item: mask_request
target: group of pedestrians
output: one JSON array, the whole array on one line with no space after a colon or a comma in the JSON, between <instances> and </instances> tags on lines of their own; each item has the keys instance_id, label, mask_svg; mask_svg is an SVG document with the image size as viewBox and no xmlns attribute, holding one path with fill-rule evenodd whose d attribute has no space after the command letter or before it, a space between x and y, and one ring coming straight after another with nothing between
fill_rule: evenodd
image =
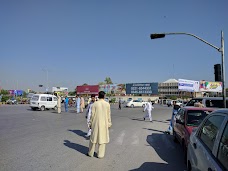
<instances>
[{"instance_id":1,"label":"group of pedestrians","mask_svg":"<svg viewBox=\"0 0 228 171\"><path fill-rule=\"evenodd\" d=\"M75 104L76 112L79 113L83 113L83 111L85 107L85 101L83 97L81 96L76 95L76 104L75 102L76 106ZM65 112L68 112L68 109L69 105L72 106L72 99L69 99L66 95L65 97L64 104ZM61 105L62 99L60 95L58 93L57 95L57 112L60 113L61 113Z\"/></svg>"},{"instance_id":2,"label":"group of pedestrians","mask_svg":"<svg viewBox=\"0 0 228 171\"><path fill-rule=\"evenodd\" d=\"M76 95L76 104L75 102L76 106L75 105L76 109L76 112L79 113L83 113L83 111L85 107L85 102L83 97L81 96Z\"/></svg>"}]
</instances>

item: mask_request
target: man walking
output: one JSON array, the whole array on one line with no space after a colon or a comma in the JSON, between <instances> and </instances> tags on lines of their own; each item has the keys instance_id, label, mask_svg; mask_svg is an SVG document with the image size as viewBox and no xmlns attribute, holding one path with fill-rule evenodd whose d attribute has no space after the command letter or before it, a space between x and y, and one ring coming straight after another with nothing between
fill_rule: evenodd
<instances>
[{"instance_id":1,"label":"man walking","mask_svg":"<svg viewBox=\"0 0 228 171\"><path fill-rule=\"evenodd\" d=\"M109 128L110 128L112 124L111 123L110 104L104 100L105 94L105 92L104 91L100 91L99 94L99 100L93 104L92 108L91 117L89 123L91 130L92 128L90 139L88 156L93 157L96 145L97 143L98 147L98 158L103 158L105 154L105 148L107 143L109 143Z\"/></svg>"},{"instance_id":2,"label":"man walking","mask_svg":"<svg viewBox=\"0 0 228 171\"><path fill-rule=\"evenodd\" d=\"M80 97L80 112L83 113L83 110L85 106L84 101L84 99L81 95Z\"/></svg>"},{"instance_id":3,"label":"man walking","mask_svg":"<svg viewBox=\"0 0 228 171\"><path fill-rule=\"evenodd\" d=\"M64 100L65 108L65 112L68 112L68 104L69 100L67 96L65 96L65 102Z\"/></svg>"},{"instance_id":4,"label":"man walking","mask_svg":"<svg viewBox=\"0 0 228 171\"><path fill-rule=\"evenodd\" d=\"M91 130L89 122L90 123L91 114L92 106L95 101L95 95L91 95L91 100L88 106L86 114L88 128L88 132L86 136L86 137L90 137L91 133Z\"/></svg>"},{"instance_id":5,"label":"man walking","mask_svg":"<svg viewBox=\"0 0 228 171\"><path fill-rule=\"evenodd\" d=\"M153 111L151 110L155 108L153 107L150 99L149 98L148 102L145 107L143 111L143 112L147 111L147 112L144 116L144 121L148 116L149 118L151 123L152 121L153 123L151 112Z\"/></svg>"},{"instance_id":6,"label":"man walking","mask_svg":"<svg viewBox=\"0 0 228 171\"><path fill-rule=\"evenodd\" d=\"M119 97L119 108L121 111L121 99Z\"/></svg>"},{"instance_id":7,"label":"man walking","mask_svg":"<svg viewBox=\"0 0 228 171\"><path fill-rule=\"evenodd\" d=\"M58 97L57 102L57 112L60 113L61 113L61 95L60 97L59 93L57 93L57 99Z\"/></svg>"},{"instance_id":8,"label":"man walking","mask_svg":"<svg viewBox=\"0 0 228 171\"><path fill-rule=\"evenodd\" d=\"M80 99L78 95L76 95L76 109L77 113L80 113Z\"/></svg>"}]
</instances>

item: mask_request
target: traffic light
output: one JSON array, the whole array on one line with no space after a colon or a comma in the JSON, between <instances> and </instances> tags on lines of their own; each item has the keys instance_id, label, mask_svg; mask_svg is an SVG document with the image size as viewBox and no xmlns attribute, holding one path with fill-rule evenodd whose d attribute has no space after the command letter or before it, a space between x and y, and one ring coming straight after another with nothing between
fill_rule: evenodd
<instances>
[{"instance_id":1,"label":"traffic light","mask_svg":"<svg viewBox=\"0 0 228 171\"><path fill-rule=\"evenodd\" d=\"M221 64L215 64L214 67L214 69L215 81L222 81L221 74Z\"/></svg>"},{"instance_id":2,"label":"traffic light","mask_svg":"<svg viewBox=\"0 0 228 171\"><path fill-rule=\"evenodd\" d=\"M150 37L151 39L164 38L165 36L165 34L151 34Z\"/></svg>"}]
</instances>

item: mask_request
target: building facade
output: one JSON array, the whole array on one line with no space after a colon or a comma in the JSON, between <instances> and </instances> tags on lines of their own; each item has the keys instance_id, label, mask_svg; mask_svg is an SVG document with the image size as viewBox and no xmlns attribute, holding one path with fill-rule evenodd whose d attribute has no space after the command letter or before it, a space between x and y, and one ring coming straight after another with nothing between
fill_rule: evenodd
<instances>
[{"instance_id":1,"label":"building facade","mask_svg":"<svg viewBox=\"0 0 228 171\"><path fill-rule=\"evenodd\" d=\"M178 86L178 81L175 79L170 79L162 83L158 83L158 92L160 96L177 96L179 95Z\"/></svg>"}]
</instances>

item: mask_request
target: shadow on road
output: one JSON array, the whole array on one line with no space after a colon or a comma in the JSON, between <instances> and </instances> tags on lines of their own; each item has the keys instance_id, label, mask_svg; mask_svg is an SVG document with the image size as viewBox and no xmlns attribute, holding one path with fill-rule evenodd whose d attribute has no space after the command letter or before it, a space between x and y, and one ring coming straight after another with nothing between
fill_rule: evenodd
<instances>
[{"instance_id":1,"label":"shadow on road","mask_svg":"<svg viewBox=\"0 0 228 171\"><path fill-rule=\"evenodd\" d=\"M68 140L64 140L64 143L62 143L66 146L79 152L86 155L88 152L89 148L79 144L73 143Z\"/></svg>"},{"instance_id":2,"label":"shadow on road","mask_svg":"<svg viewBox=\"0 0 228 171\"><path fill-rule=\"evenodd\" d=\"M156 170L163 171L182 171L186 170L186 166L184 163L184 155L180 145L173 142L172 136L164 134L156 133L151 134L153 135L148 135L147 137L147 141L150 146L155 150L157 154L164 162L165 163L147 162L143 163L140 167L132 170L130 171L158 171ZM159 133L159 129L154 131L158 131Z\"/></svg>"},{"instance_id":3,"label":"shadow on road","mask_svg":"<svg viewBox=\"0 0 228 171\"><path fill-rule=\"evenodd\" d=\"M164 131L154 129L146 128L142 128L145 129L158 132L165 133Z\"/></svg>"},{"instance_id":4,"label":"shadow on road","mask_svg":"<svg viewBox=\"0 0 228 171\"><path fill-rule=\"evenodd\" d=\"M152 120L155 122L168 123L170 122L156 120Z\"/></svg>"},{"instance_id":5,"label":"shadow on road","mask_svg":"<svg viewBox=\"0 0 228 171\"><path fill-rule=\"evenodd\" d=\"M146 162L142 164L139 168L130 170L131 171L159 171L157 170L162 171L176 171L176 167L173 167L168 164L164 163L147 162Z\"/></svg>"},{"instance_id":6,"label":"shadow on road","mask_svg":"<svg viewBox=\"0 0 228 171\"><path fill-rule=\"evenodd\" d=\"M87 133L80 130L67 130L70 131L78 135L79 136L84 137L82 138L88 139L88 137L86 137Z\"/></svg>"},{"instance_id":7,"label":"shadow on road","mask_svg":"<svg viewBox=\"0 0 228 171\"><path fill-rule=\"evenodd\" d=\"M133 118L131 120L141 121L145 121L144 120L143 118Z\"/></svg>"}]
</instances>

